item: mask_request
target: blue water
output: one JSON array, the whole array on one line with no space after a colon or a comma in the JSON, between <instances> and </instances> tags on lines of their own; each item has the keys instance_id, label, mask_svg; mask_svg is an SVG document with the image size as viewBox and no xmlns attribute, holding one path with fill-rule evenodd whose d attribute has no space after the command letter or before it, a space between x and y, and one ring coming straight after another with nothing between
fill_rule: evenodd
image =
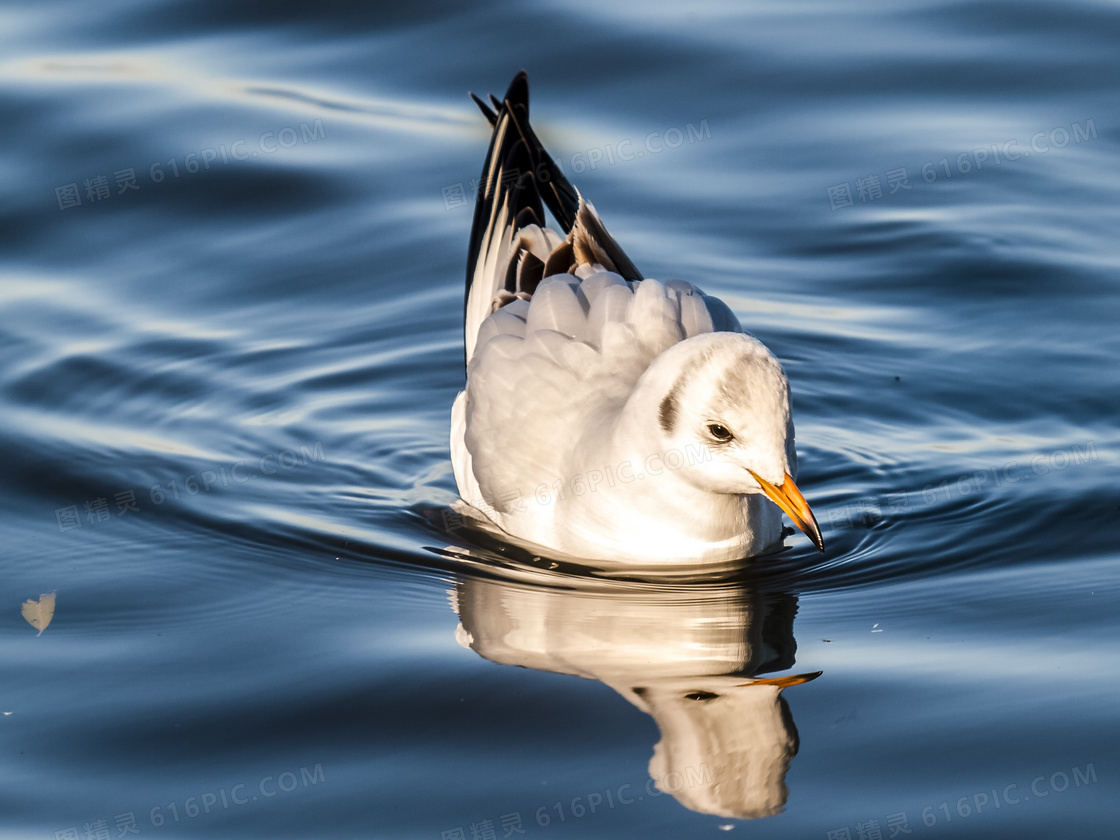
<instances>
[{"instance_id":1,"label":"blue water","mask_svg":"<svg viewBox=\"0 0 1120 840\"><path fill-rule=\"evenodd\" d=\"M1118 830L1120 651L1118 269L1120 7L1102 2L940 3L760 4L453 4L8 3L0 9L0 441L3 445L0 630L0 834L22 838L124 837L649 838L1116 838ZM473 191L489 132L465 91L500 93L518 68L530 71L534 127L646 276L687 279L720 296L782 360L792 384L803 489L825 531L823 558L798 533L782 554L720 579L668 584L590 579L580 569L531 567L469 543L442 513L455 496L447 443L450 404L463 382L460 306ZM20 614L23 603L54 592L55 613L41 634ZM767 679L822 674L779 691Z\"/></svg>"}]
</instances>

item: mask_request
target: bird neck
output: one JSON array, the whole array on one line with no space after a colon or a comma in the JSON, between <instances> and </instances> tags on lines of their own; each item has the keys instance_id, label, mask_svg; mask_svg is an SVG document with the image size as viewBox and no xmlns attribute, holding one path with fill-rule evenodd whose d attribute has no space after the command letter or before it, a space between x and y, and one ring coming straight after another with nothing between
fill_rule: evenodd
<instances>
[{"instance_id":1,"label":"bird neck","mask_svg":"<svg viewBox=\"0 0 1120 840\"><path fill-rule=\"evenodd\" d=\"M584 438L573 461L580 464L578 484L574 476L571 482L573 494L586 495L582 502L572 498L573 506L581 508L581 518L590 517L606 523L615 518L645 520L643 529L649 536L664 532L664 539L699 543L719 543L740 539L749 528L747 500L738 495L712 492L697 486L687 479L688 469L710 454L699 444L678 446L666 440L658 425L656 403L645 389L638 388L613 419L603 418ZM666 514L671 513L671 528L666 523Z\"/></svg>"}]
</instances>

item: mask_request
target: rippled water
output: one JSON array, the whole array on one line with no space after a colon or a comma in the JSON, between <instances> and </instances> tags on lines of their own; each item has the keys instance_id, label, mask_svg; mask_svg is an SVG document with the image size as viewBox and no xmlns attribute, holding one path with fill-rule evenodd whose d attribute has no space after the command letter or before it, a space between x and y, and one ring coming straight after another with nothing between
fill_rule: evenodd
<instances>
[{"instance_id":1,"label":"rippled water","mask_svg":"<svg viewBox=\"0 0 1120 840\"><path fill-rule=\"evenodd\" d=\"M1104 2L997 4L633 4L449 5L9 4L0 9L0 246L3 551L1 828L10 837L194 836L459 838L748 836L786 838L1115 837L1118 830L1118 431L1118 7ZM803 487L826 533L823 559L797 534L783 553L729 576L687 583L603 579L470 544L442 513L455 497L447 440L450 404L463 382L460 309L472 191L489 133L464 91L501 92L517 68L530 70L535 128L647 276L688 278L721 297L782 360L792 383Z\"/></svg>"}]
</instances>

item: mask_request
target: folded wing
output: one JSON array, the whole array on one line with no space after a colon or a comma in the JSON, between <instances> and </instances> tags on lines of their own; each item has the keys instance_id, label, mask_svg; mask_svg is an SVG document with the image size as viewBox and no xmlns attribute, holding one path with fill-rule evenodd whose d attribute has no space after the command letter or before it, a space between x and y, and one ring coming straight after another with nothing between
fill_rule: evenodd
<instances>
[{"instance_id":1,"label":"folded wing","mask_svg":"<svg viewBox=\"0 0 1120 840\"><path fill-rule=\"evenodd\" d=\"M491 97L491 106L471 95L494 128L479 187L469 250L465 312L466 389L454 403L452 423L452 461L462 497L499 523L533 505L536 489L550 490L552 481L567 481L582 434L600 434L621 409L651 362L676 342L710 331L743 331L726 305L686 282L645 280L606 228L594 208L568 181L529 126L528 77L523 71L514 78L502 102ZM557 221L565 236L543 225L545 205Z\"/></svg>"},{"instance_id":2,"label":"folded wing","mask_svg":"<svg viewBox=\"0 0 1120 840\"><path fill-rule=\"evenodd\" d=\"M465 303L465 334L466 362L472 359L479 328L492 311L517 297L530 297L543 277L574 271L578 266L598 264L632 281L643 277L604 226L591 204L584 201L543 147L529 123L528 78L524 70L516 75L501 103L492 98L493 110L472 93L472 97L494 128L481 175L470 242ZM544 206L548 207L567 238L544 226Z\"/></svg>"}]
</instances>

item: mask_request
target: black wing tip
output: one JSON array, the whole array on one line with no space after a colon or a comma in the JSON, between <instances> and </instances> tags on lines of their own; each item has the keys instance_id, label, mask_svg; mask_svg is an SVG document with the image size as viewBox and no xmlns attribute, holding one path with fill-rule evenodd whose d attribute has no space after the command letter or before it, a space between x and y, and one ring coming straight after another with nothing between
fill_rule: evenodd
<instances>
[{"instance_id":1,"label":"black wing tip","mask_svg":"<svg viewBox=\"0 0 1120 840\"><path fill-rule=\"evenodd\" d=\"M468 90L468 94L486 118L491 126L496 125L498 117L496 112L489 107L482 99L472 92Z\"/></svg>"},{"instance_id":2,"label":"black wing tip","mask_svg":"<svg viewBox=\"0 0 1120 840\"><path fill-rule=\"evenodd\" d=\"M514 77L507 89L504 100L500 100L492 94L488 94L489 105L473 92L468 90L468 94L486 118L491 126L495 126L503 107L504 102L523 106L527 117L529 105L529 87L527 70L522 69Z\"/></svg>"},{"instance_id":3,"label":"black wing tip","mask_svg":"<svg viewBox=\"0 0 1120 840\"><path fill-rule=\"evenodd\" d=\"M514 104L522 104L526 109L526 115L528 115L529 99L529 81L527 72L523 68L514 77L507 89L504 100Z\"/></svg>"},{"instance_id":4,"label":"black wing tip","mask_svg":"<svg viewBox=\"0 0 1120 840\"><path fill-rule=\"evenodd\" d=\"M545 263L543 275L568 271L578 260L580 250L599 255L628 280L641 279L641 274L602 225L594 211L584 207L579 194L544 148L529 122L529 74L522 70L515 74L502 100L489 95L490 107L475 94L469 94L494 129L480 179L480 189L476 201L467 268L467 296L469 300L478 255L488 237L495 206L506 204L518 230L530 221L543 227L545 205L552 214L565 234L571 236L574 229L580 226L582 238L594 244L591 248L573 249L571 242L555 251ZM537 266L530 261L527 278L532 282ZM515 276L519 282L525 272L520 270Z\"/></svg>"}]
</instances>

